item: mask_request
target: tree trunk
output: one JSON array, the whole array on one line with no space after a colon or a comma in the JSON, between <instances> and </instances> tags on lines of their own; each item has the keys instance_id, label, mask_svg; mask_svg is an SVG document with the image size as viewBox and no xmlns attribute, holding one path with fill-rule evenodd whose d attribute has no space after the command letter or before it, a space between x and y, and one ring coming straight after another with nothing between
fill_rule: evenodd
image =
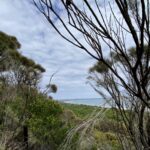
<instances>
[{"instance_id":1,"label":"tree trunk","mask_svg":"<svg viewBox=\"0 0 150 150\"><path fill-rule=\"evenodd\" d=\"M23 127L23 135L25 147L25 150L28 150L28 128L25 124Z\"/></svg>"}]
</instances>

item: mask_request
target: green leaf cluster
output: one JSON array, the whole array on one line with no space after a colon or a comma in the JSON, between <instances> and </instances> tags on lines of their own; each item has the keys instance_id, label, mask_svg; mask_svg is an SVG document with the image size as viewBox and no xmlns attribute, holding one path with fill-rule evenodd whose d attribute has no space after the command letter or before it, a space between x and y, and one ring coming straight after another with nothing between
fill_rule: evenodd
<instances>
[{"instance_id":1,"label":"green leaf cluster","mask_svg":"<svg viewBox=\"0 0 150 150\"><path fill-rule=\"evenodd\" d=\"M8 35L5 33L1 31L0 32L0 63L1 61L0 67L0 71L5 71L11 69L12 69L13 63L17 63L21 65L31 69L32 67L32 70L36 70L35 69L40 71L41 72L45 72L45 69L40 65L35 63L33 60L26 57L21 54L21 53L17 50L21 48L21 44L18 41L16 37L9 35Z\"/></svg>"}]
</instances>

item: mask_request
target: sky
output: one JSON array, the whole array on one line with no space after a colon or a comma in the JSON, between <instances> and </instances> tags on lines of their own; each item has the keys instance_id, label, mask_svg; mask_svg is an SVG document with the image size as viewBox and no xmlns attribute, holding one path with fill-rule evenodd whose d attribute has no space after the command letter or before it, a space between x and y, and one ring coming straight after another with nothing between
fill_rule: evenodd
<instances>
[{"instance_id":1,"label":"sky","mask_svg":"<svg viewBox=\"0 0 150 150\"><path fill-rule=\"evenodd\" d=\"M58 88L57 94L52 94L54 99L64 99L87 98L96 98L100 96L93 90L89 84L87 84L88 70L95 62L90 56L81 50L70 44L60 37L48 23L46 20L28 0L0 0L0 19L1 21L0 26L0 30L8 34L16 36L18 40L22 46L19 51L24 55L32 59L37 63L41 64L46 70L41 81L40 87L42 91L48 83L50 78L53 73L57 71L57 72L53 78L52 83L56 84Z\"/></svg>"},{"instance_id":2,"label":"sky","mask_svg":"<svg viewBox=\"0 0 150 150\"><path fill-rule=\"evenodd\" d=\"M87 53L80 49L72 45L66 41L61 37L56 32L53 28L44 17L31 2L33 0L0 0L0 19L1 21L0 26L0 30L8 34L16 36L18 40L22 46L19 50L22 54L32 59L37 63L41 64L46 70L41 81L39 85L40 90L44 90L46 86L49 82L50 77L56 72L57 72L54 76L52 82L57 85L58 89L57 94L50 94L55 99L60 100L71 99L98 98L100 97L87 82L87 78L89 75L88 70L97 62L87 54ZM111 18L111 27L115 28L113 21L111 9L118 16L116 16L119 21L122 21L121 14L112 0L99 0L100 6L102 13L108 13L103 16ZM133 46L132 36L125 33L125 44L128 48ZM71 28L71 31L85 44L83 37ZM56 2L56 6L60 12L61 17L66 21L63 11ZM62 27L58 22L56 18L54 18L55 24L57 24L60 30L64 33L66 33ZM77 6L83 5L81 0L74 1L79 5ZM90 0L91 7L95 7L93 1L95 0ZM111 2L111 5L105 5L104 1ZM107 51L107 47L101 42L104 50ZM95 13L99 14L98 13L98 9L95 9ZM118 31L117 27L115 31ZM104 53L107 54L107 52Z\"/></svg>"}]
</instances>

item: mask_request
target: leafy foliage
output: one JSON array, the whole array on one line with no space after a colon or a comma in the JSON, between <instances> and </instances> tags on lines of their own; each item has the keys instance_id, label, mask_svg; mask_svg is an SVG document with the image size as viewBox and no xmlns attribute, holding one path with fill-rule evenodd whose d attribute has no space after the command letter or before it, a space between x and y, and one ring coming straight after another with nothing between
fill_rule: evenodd
<instances>
[{"instance_id":1,"label":"leafy foliage","mask_svg":"<svg viewBox=\"0 0 150 150\"><path fill-rule=\"evenodd\" d=\"M19 52L18 51L19 48L21 48L21 44L18 41L16 37L8 35L2 32L0 32L0 66L0 72L5 71L7 71L11 69L15 70L17 69L20 71L17 73L21 74L17 76L23 75L22 76L24 75L24 79L21 80L29 80L29 78L34 78L38 74L42 72L45 72L45 70L41 65L37 64L31 59L28 58L24 56ZM28 76L27 74L28 72ZM26 74L26 78L25 76Z\"/></svg>"}]
</instances>

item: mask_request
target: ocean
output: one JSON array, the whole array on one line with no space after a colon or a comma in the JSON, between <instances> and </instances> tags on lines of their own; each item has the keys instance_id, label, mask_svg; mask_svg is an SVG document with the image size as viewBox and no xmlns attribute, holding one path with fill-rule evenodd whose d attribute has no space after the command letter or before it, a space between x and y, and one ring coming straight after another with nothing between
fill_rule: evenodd
<instances>
[{"instance_id":1,"label":"ocean","mask_svg":"<svg viewBox=\"0 0 150 150\"><path fill-rule=\"evenodd\" d=\"M59 100L58 101L66 103L75 104L80 104L94 106L104 106L102 107L106 106L104 107L109 107L108 103L107 105L106 102L104 99L100 98L85 98L87 99L83 98L85 99L73 99Z\"/></svg>"}]
</instances>

